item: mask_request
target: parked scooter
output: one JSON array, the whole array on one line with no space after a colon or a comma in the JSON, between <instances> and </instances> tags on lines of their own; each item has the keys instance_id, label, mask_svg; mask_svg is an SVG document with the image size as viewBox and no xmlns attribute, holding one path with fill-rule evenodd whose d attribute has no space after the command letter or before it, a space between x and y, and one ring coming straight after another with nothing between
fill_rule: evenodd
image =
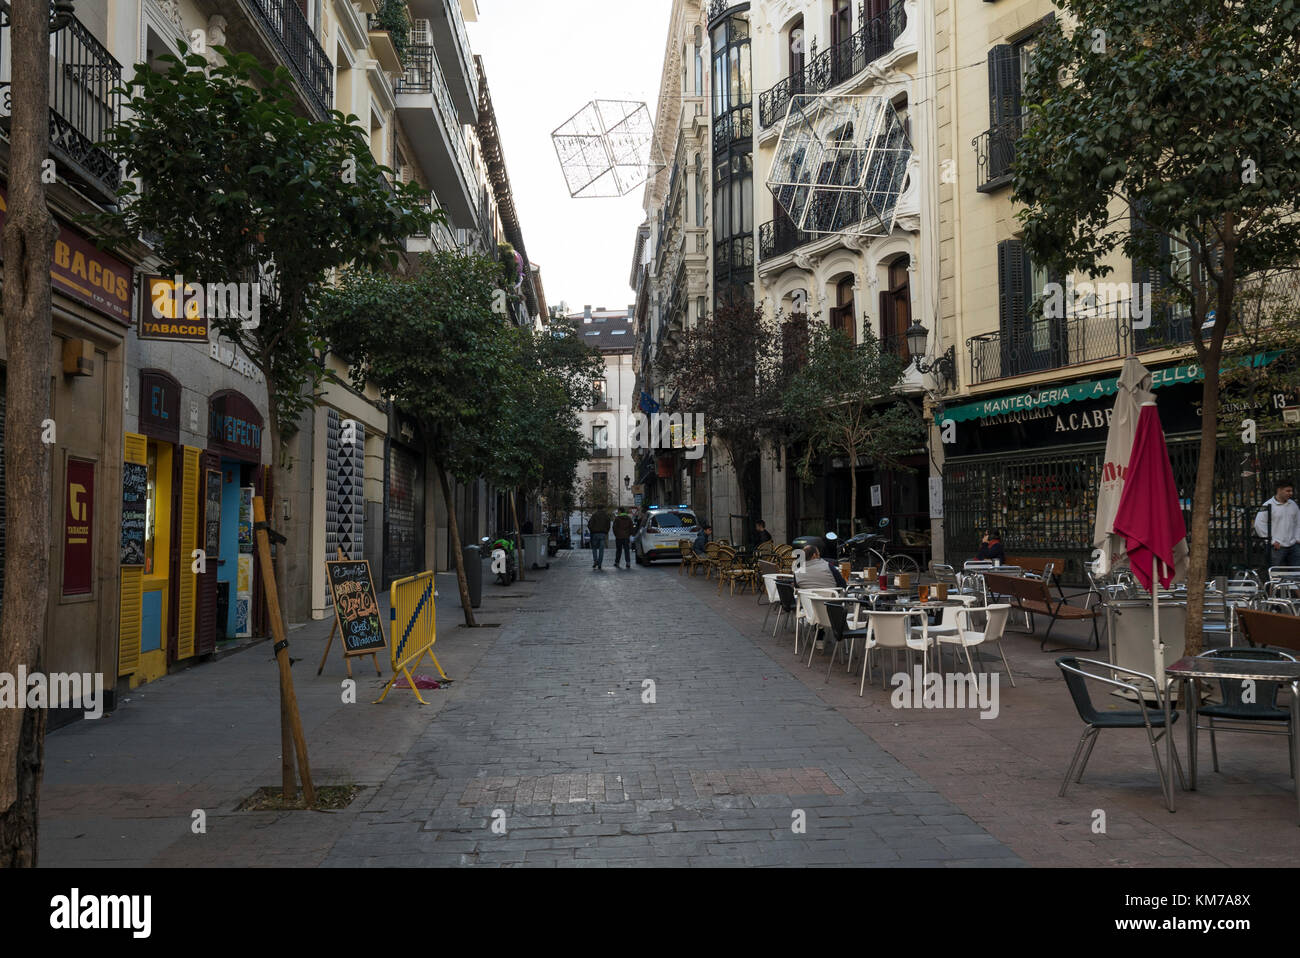
<instances>
[{"instance_id":1,"label":"parked scooter","mask_svg":"<svg viewBox=\"0 0 1300 958\"><path fill-rule=\"evenodd\" d=\"M513 536L503 534L493 541L490 537L484 537L480 542L483 551L490 553L490 567L496 576L496 584L501 585L510 585L518 578L515 556L515 544Z\"/></svg>"}]
</instances>

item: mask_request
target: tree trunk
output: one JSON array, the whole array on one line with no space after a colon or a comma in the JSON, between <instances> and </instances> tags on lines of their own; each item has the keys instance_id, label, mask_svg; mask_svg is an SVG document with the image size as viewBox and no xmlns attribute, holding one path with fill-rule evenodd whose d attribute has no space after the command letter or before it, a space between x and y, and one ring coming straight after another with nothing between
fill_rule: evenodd
<instances>
[{"instance_id":1,"label":"tree trunk","mask_svg":"<svg viewBox=\"0 0 1300 958\"><path fill-rule=\"evenodd\" d=\"M281 690L282 791L286 802L291 802L297 797L297 784L292 727L286 701ZM283 441L278 424L278 396L271 377L267 374L268 415L272 452L270 473L272 490L279 489L280 471ZM272 567L278 599L283 596L286 579L286 549L273 543ZM287 636L288 632L284 619L284 601L279 601L278 606L282 620L283 634ZM267 521L273 522L274 511L272 502L268 500L266 505ZM268 370L272 367L268 361L263 368Z\"/></svg>"},{"instance_id":2,"label":"tree trunk","mask_svg":"<svg viewBox=\"0 0 1300 958\"><path fill-rule=\"evenodd\" d=\"M50 405L52 332L50 270L57 228L47 207L41 172L49 153L49 0L13 0L10 16L12 98L7 221L3 232L4 273L3 304L6 350L6 554L4 600L0 620L0 671L15 675L19 667L39 668L46 630L50 557L51 447L58 437L46 434ZM43 760L45 716L20 708L0 710L0 866L37 864L37 812Z\"/></svg>"},{"instance_id":3,"label":"tree trunk","mask_svg":"<svg viewBox=\"0 0 1300 958\"><path fill-rule=\"evenodd\" d=\"M849 538L856 534L856 528L857 478L856 461L857 463L856 444L851 441L848 446L851 494L850 499L850 523Z\"/></svg>"},{"instance_id":4,"label":"tree trunk","mask_svg":"<svg viewBox=\"0 0 1300 958\"><path fill-rule=\"evenodd\" d=\"M466 626L472 628L477 627L471 604L457 519L450 487L445 468L439 460L435 459L434 463L437 470L444 499L447 508L449 531L458 583L458 588L464 612Z\"/></svg>"},{"instance_id":5,"label":"tree trunk","mask_svg":"<svg viewBox=\"0 0 1300 958\"><path fill-rule=\"evenodd\" d=\"M1187 576L1188 598L1185 638L1187 655L1195 655L1202 651L1205 584L1208 574L1209 532L1215 489L1219 395L1219 367L1222 345L1212 344L1204 364L1205 376L1203 388L1201 436L1191 526L1189 530L1189 556Z\"/></svg>"},{"instance_id":6,"label":"tree trunk","mask_svg":"<svg viewBox=\"0 0 1300 958\"><path fill-rule=\"evenodd\" d=\"M47 712L43 709L12 710L22 721L22 735L16 764L18 779L18 791L17 798L9 813L0 816L0 869L15 868L34 868L38 863L38 802L43 770L43 749Z\"/></svg>"},{"instance_id":7,"label":"tree trunk","mask_svg":"<svg viewBox=\"0 0 1300 958\"><path fill-rule=\"evenodd\" d=\"M521 582L525 579L524 571L523 554L524 547L522 541L522 537L516 503L515 491L512 487L509 491L509 499L513 524L515 529L516 551L516 559L518 567L518 577Z\"/></svg>"}]
</instances>

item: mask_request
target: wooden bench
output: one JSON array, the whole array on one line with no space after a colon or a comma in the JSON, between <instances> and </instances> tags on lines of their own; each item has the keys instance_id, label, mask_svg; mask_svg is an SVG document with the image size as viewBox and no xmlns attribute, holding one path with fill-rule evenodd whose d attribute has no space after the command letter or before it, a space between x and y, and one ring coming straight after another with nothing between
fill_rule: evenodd
<instances>
[{"instance_id":1,"label":"wooden bench","mask_svg":"<svg viewBox=\"0 0 1300 958\"><path fill-rule=\"evenodd\" d=\"M1047 578L1046 568L1051 565L1051 579L1058 592L1061 592L1060 577L1065 568L1065 559L1057 557L1007 556L1005 560L1005 564L1018 567L1027 572L1031 572L1041 578Z\"/></svg>"},{"instance_id":2,"label":"wooden bench","mask_svg":"<svg viewBox=\"0 0 1300 958\"><path fill-rule=\"evenodd\" d=\"M1240 608L1235 612L1243 634L1252 646L1282 648L1300 652L1300 618L1285 614L1244 608Z\"/></svg>"},{"instance_id":3,"label":"wooden bench","mask_svg":"<svg viewBox=\"0 0 1300 958\"><path fill-rule=\"evenodd\" d=\"M1049 582L1045 579L1032 579L1009 576L985 572L983 576L988 592L1008 596L1015 600L1016 607L1030 614L1032 627L1032 615L1047 615L1051 621L1039 649L1044 649L1055 623L1060 620L1073 621L1092 620L1093 650L1099 649L1099 639L1097 621L1101 614L1098 610L1071 605L1068 601L1070 597L1063 594L1058 597L1052 597ZM1085 596L1090 593L1078 593Z\"/></svg>"}]
</instances>

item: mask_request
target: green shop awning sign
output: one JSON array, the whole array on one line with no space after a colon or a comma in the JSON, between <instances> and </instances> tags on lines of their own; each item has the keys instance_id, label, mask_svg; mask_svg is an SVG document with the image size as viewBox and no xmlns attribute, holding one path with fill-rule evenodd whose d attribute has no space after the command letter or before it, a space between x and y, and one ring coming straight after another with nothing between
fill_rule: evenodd
<instances>
[{"instance_id":1,"label":"green shop awning sign","mask_svg":"<svg viewBox=\"0 0 1300 958\"><path fill-rule=\"evenodd\" d=\"M935 414L936 425L948 420L959 422L1005 415L1080 401L1103 398L1117 393L1118 376L1110 378L1048 388L1008 396L996 397L960 405ZM1187 365L1156 370L1152 374L1152 389L1204 380L1204 371L1198 362ZM1266 365L1281 355L1281 350L1254 355L1248 362L1255 367Z\"/></svg>"}]
</instances>

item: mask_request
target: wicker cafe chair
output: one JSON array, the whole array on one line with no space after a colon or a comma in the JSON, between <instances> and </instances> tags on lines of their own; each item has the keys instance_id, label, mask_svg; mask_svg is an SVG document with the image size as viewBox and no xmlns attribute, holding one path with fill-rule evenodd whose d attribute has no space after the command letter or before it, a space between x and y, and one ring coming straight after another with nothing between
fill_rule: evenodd
<instances>
[{"instance_id":1,"label":"wicker cafe chair","mask_svg":"<svg viewBox=\"0 0 1300 958\"><path fill-rule=\"evenodd\" d=\"M706 546L706 555L701 561L705 568L706 574L706 579L711 578L713 572L719 568L719 564L718 555L722 545L717 541L711 541Z\"/></svg>"},{"instance_id":2,"label":"wicker cafe chair","mask_svg":"<svg viewBox=\"0 0 1300 958\"><path fill-rule=\"evenodd\" d=\"M782 573L788 573L792 572L793 562L793 547L788 544L777 546L774 552L775 560L779 568Z\"/></svg>"},{"instance_id":3,"label":"wicker cafe chair","mask_svg":"<svg viewBox=\"0 0 1300 958\"><path fill-rule=\"evenodd\" d=\"M690 576L694 576L696 568L704 562L694 551L692 540L684 539L679 539L679 549L681 557L681 561L679 567L679 576L684 569L688 569Z\"/></svg>"},{"instance_id":4,"label":"wicker cafe chair","mask_svg":"<svg viewBox=\"0 0 1300 958\"><path fill-rule=\"evenodd\" d=\"M769 560L775 555L776 547L772 541L769 540L759 544L756 548L754 553L757 559L762 559Z\"/></svg>"},{"instance_id":5,"label":"wicker cafe chair","mask_svg":"<svg viewBox=\"0 0 1300 958\"><path fill-rule=\"evenodd\" d=\"M718 591L720 595L724 581L730 583L731 595L735 594L736 583L741 582L743 595L744 584L750 584L757 591L757 570L743 563L735 550L727 546L721 546L718 551Z\"/></svg>"}]
</instances>

